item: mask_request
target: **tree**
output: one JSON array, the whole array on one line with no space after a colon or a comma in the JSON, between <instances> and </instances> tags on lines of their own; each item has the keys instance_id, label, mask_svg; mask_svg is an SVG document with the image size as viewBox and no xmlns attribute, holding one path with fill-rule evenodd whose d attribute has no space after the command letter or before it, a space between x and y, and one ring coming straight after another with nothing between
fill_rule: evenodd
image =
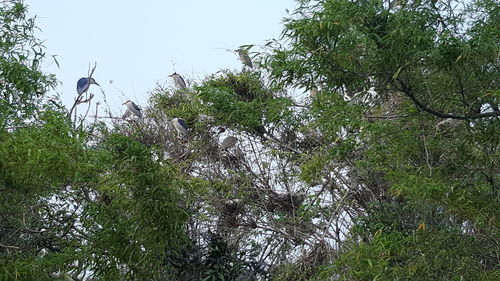
<instances>
[{"instance_id":1,"label":"tree","mask_svg":"<svg viewBox=\"0 0 500 281\"><path fill-rule=\"evenodd\" d=\"M348 181L358 183L353 197L367 213L353 217L357 222L350 233L348 243L328 272L341 279L417 279L428 280L442 276L449 279L497 279L499 274L494 265L498 263L498 212L496 206L499 200L498 126L500 121L498 79L499 32L495 26L499 23L499 6L491 1L301 1L298 9L286 22L283 37L286 43L282 48L275 42L271 44L270 54L264 62L274 82L289 87L311 87L313 82L323 86L323 92L310 108L315 117L311 124L332 140L338 137L341 143L313 161L323 163L333 162L349 174ZM452 246L449 241L463 241ZM447 256L446 262L441 263L443 254Z\"/></svg>"},{"instance_id":2,"label":"tree","mask_svg":"<svg viewBox=\"0 0 500 281\"><path fill-rule=\"evenodd\" d=\"M101 123L76 128L62 105L54 99L47 100L46 90L55 85L54 76L41 73L40 64L45 55L40 41L34 37L35 24L33 19L27 18L26 6L20 1L3 1L0 7L1 28L0 85L1 100L0 107L0 280L85 280L92 279L111 280L155 278L159 279L169 275L169 271L163 260L167 250L175 251L187 241L183 227L187 214L178 203L180 186L187 188L189 184L179 178L177 169L174 165L163 166L151 159L155 149L136 142L126 137L106 133L105 125Z\"/></svg>"},{"instance_id":3,"label":"tree","mask_svg":"<svg viewBox=\"0 0 500 281\"><path fill-rule=\"evenodd\" d=\"M3 1L0 12L0 16L2 23L0 30L1 41L0 42L0 92L2 104L0 115L0 128L10 125L17 125L36 116L36 112L39 108L39 104L44 94L55 85L55 76L43 74L40 70L40 63L45 56L43 48L42 42L32 35L36 27L33 19L27 18L27 11L25 6L19 1Z\"/></svg>"},{"instance_id":4,"label":"tree","mask_svg":"<svg viewBox=\"0 0 500 281\"><path fill-rule=\"evenodd\" d=\"M0 279L11 280L305 280L430 280L434 279L469 280L498 280L499 244L498 209L499 160L498 59L499 50L498 5L492 1L389 1L303 0L285 22L283 37L269 42L254 59L253 70L222 70L185 89L155 88L141 118L110 118L111 122L97 122L75 127L67 113L51 103L38 106L32 102L31 116L11 103L3 103L0 110L11 112L0 135ZM178 135L170 121L176 117L186 120L189 134ZM222 148L221 141L231 135L239 140L232 147ZM299 91L318 89L315 97L304 97ZM28 103L38 98L33 90L27 98Z\"/></svg>"}]
</instances>

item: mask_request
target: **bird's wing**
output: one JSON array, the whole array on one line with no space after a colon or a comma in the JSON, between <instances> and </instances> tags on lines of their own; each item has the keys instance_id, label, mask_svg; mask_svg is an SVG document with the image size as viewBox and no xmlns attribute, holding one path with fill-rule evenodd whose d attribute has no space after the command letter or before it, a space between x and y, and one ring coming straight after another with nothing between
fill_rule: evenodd
<instances>
[{"instance_id":1,"label":"bird's wing","mask_svg":"<svg viewBox=\"0 0 500 281\"><path fill-rule=\"evenodd\" d=\"M236 138L235 138L231 136L230 136L226 138L222 141L221 145L222 149L225 149L230 147L236 142Z\"/></svg>"},{"instance_id":2,"label":"bird's wing","mask_svg":"<svg viewBox=\"0 0 500 281\"><path fill-rule=\"evenodd\" d=\"M251 68L253 68L253 64L252 60L248 57L247 65Z\"/></svg>"},{"instance_id":3,"label":"bird's wing","mask_svg":"<svg viewBox=\"0 0 500 281\"><path fill-rule=\"evenodd\" d=\"M180 84L183 89L184 87L185 89L186 85L185 81L181 75L178 75L179 84Z\"/></svg>"},{"instance_id":4,"label":"bird's wing","mask_svg":"<svg viewBox=\"0 0 500 281\"><path fill-rule=\"evenodd\" d=\"M247 52L242 52L240 55L240 59L242 60L243 64L244 64L250 67L251 69L253 66L252 61L250 57Z\"/></svg>"},{"instance_id":5,"label":"bird's wing","mask_svg":"<svg viewBox=\"0 0 500 281\"><path fill-rule=\"evenodd\" d=\"M141 109L138 105L133 102L131 102L132 107L136 110L140 112L141 110Z\"/></svg>"},{"instance_id":6,"label":"bird's wing","mask_svg":"<svg viewBox=\"0 0 500 281\"><path fill-rule=\"evenodd\" d=\"M88 78L80 78L77 83L77 93L80 94L81 94L86 91L89 87L89 82Z\"/></svg>"},{"instance_id":7,"label":"bird's wing","mask_svg":"<svg viewBox=\"0 0 500 281\"><path fill-rule=\"evenodd\" d=\"M187 126L186 122L182 119L178 119L179 124L185 129L187 130L188 127Z\"/></svg>"}]
</instances>

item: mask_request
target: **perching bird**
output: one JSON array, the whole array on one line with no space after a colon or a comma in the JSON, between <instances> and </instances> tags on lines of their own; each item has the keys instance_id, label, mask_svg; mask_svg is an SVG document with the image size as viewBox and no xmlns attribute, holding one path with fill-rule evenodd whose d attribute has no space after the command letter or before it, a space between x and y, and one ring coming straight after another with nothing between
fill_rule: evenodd
<instances>
[{"instance_id":1,"label":"perching bird","mask_svg":"<svg viewBox=\"0 0 500 281\"><path fill-rule=\"evenodd\" d=\"M131 111L127 109L124 114L123 113L122 119L125 119L128 118L131 114L132 116L132 112Z\"/></svg>"},{"instance_id":2,"label":"perching bird","mask_svg":"<svg viewBox=\"0 0 500 281\"><path fill-rule=\"evenodd\" d=\"M171 121L177 131L179 135L187 135L188 133L188 128L186 123L183 119L177 118L175 118Z\"/></svg>"},{"instance_id":3,"label":"perching bird","mask_svg":"<svg viewBox=\"0 0 500 281\"><path fill-rule=\"evenodd\" d=\"M310 90L310 94L311 98L316 98L318 94L318 88L315 86L313 86Z\"/></svg>"},{"instance_id":4,"label":"perching bird","mask_svg":"<svg viewBox=\"0 0 500 281\"><path fill-rule=\"evenodd\" d=\"M440 121L435 125L435 130L438 131L443 130L447 131L451 131L453 130L462 123L463 120L448 118L445 119Z\"/></svg>"},{"instance_id":5,"label":"perching bird","mask_svg":"<svg viewBox=\"0 0 500 281\"><path fill-rule=\"evenodd\" d=\"M127 111L128 111L138 117L142 117L142 111L140 107L130 100L125 101L127 102L122 103L127 106ZM127 116L131 114L124 113L124 118L129 117Z\"/></svg>"},{"instance_id":6,"label":"perching bird","mask_svg":"<svg viewBox=\"0 0 500 281\"><path fill-rule=\"evenodd\" d=\"M89 88L91 84L96 84L94 85L101 86L91 77L86 78L84 77L85 78L80 78L77 83L77 91L78 95L80 95L87 91Z\"/></svg>"},{"instance_id":7,"label":"perching bird","mask_svg":"<svg viewBox=\"0 0 500 281\"><path fill-rule=\"evenodd\" d=\"M175 72L168 77L172 77L177 88L182 89L183 89L187 88L186 84L184 80L181 75L180 75Z\"/></svg>"},{"instance_id":8,"label":"perching bird","mask_svg":"<svg viewBox=\"0 0 500 281\"><path fill-rule=\"evenodd\" d=\"M236 144L238 141L238 139L236 137L232 136L228 136L222 141L220 145L222 150L225 150Z\"/></svg>"},{"instance_id":9,"label":"perching bird","mask_svg":"<svg viewBox=\"0 0 500 281\"><path fill-rule=\"evenodd\" d=\"M248 51L240 48L235 50L239 56L240 59L244 65L249 67L250 68L254 67L253 66L252 61L248 54Z\"/></svg>"}]
</instances>

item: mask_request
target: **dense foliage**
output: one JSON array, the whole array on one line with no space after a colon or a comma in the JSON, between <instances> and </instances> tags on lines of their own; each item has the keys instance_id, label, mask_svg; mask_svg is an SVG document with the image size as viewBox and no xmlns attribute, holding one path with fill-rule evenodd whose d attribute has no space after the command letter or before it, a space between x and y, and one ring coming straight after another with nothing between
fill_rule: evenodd
<instances>
[{"instance_id":1,"label":"dense foliage","mask_svg":"<svg viewBox=\"0 0 500 281\"><path fill-rule=\"evenodd\" d=\"M54 77L40 71L40 62L45 56L41 43L33 36L34 20L26 17L26 7L18 0L1 2L0 95L0 280L500 280L499 266L500 96L499 84L500 6L494 1L393 1L301 0L285 21L282 37L268 42L256 55L253 51L254 69L222 70L185 89L155 88L141 118L129 117L96 118L75 124L86 117L73 118L55 99L47 100L46 91L55 85ZM171 121L175 117L184 118L189 128L188 135L177 134ZM239 142L226 148L221 145L227 136L237 137ZM301 92L318 91L311 98Z\"/></svg>"}]
</instances>

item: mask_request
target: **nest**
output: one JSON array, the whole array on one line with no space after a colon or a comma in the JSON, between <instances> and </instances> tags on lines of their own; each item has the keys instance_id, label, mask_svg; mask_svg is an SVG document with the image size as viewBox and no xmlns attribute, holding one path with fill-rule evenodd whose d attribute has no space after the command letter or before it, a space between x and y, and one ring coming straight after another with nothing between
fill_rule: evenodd
<instances>
[{"instance_id":1,"label":"nest","mask_svg":"<svg viewBox=\"0 0 500 281\"><path fill-rule=\"evenodd\" d=\"M199 141L198 142L198 150L211 161L219 161L221 158L221 156L218 143L214 140L210 132L207 132L201 136Z\"/></svg>"},{"instance_id":2,"label":"nest","mask_svg":"<svg viewBox=\"0 0 500 281\"><path fill-rule=\"evenodd\" d=\"M251 86L247 81L243 80L237 76L229 76L228 79L229 84L236 94L242 101L246 101L247 102L252 100L256 98L256 94L252 91Z\"/></svg>"},{"instance_id":3,"label":"nest","mask_svg":"<svg viewBox=\"0 0 500 281\"><path fill-rule=\"evenodd\" d=\"M285 213L291 216L295 216L298 209L301 206L305 199L305 194L297 194L291 193L283 194L279 194L272 192L268 197L268 201L266 207L270 212L280 211Z\"/></svg>"},{"instance_id":4,"label":"nest","mask_svg":"<svg viewBox=\"0 0 500 281\"><path fill-rule=\"evenodd\" d=\"M293 144L297 141L297 137L296 132L290 129L286 129L281 133L280 137L280 141L286 144Z\"/></svg>"},{"instance_id":5,"label":"nest","mask_svg":"<svg viewBox=\"0 0 500 281\"><path fill-rule=\"evenodd\" d=\"M226 153L222 158L222 162L224 166L224 168L229 169L236 169L240 167L241 165L241 157L238 156L230 153Z\"/></svg>"},{"instance_id":6,"label":"nest","mask_svg":"<svg viewBox=\"0 0 500 281\"><path fill-rule=\"evenodd\" d=\"M220 214L218 222L218 229L224 231L231 229L237 228L240 224L240 215L244 213L245 211L244 205L238 200L227 200L218 206L219 211L220 209Z\"/></svg>"},{"instance_id":7,"label":"nest","mask_svg":"<svg viewBox=\"0 0 500 281\"><path fill-rule=\"evenodd\" d=\"M178 160L183 160L187 159L190 154L191 154L188 147L186 147L186 143L180 140L175 140L170 143L166 144L164 148L169 158L175 159Z\"/></svg>"},{"instance_id":8,"label":"nest","mask_svg":"<svg viewBox=\"0 0 500 281\"><path fill-rule=\"evenodd\" d=\"M312 247L306 254L301 257L298 261L299 266L304 269L304 272L308 279L316 275L317 271L321 265L327 264L329 261L329 254L331 251L330 247L324 242L319 242Z\"/></svg>"},{"instance_id":9,"label":"nest","mask_svg":"<svg viewBox=\"0 0 500 281\"><path fill-rule=\"evenodd\" d=\"M300 147L306 150L311 150L317 147L320 147L324 142L324 137L318 133L314 133L310 132L312 133L307 133L299 144L299 148Z\"/></svg>"}]
</instances>

